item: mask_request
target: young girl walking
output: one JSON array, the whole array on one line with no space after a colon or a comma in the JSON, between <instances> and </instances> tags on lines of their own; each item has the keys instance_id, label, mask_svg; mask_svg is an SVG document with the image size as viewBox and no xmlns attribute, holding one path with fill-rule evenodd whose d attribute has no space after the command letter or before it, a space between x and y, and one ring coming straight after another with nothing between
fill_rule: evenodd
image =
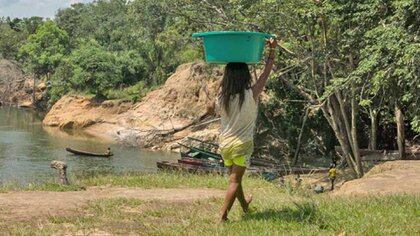
<instances>
[{"instance_id":1,"label":"young girl walking","mask_svg":"<svg viewBox=\"0 0 420 236\"><path fill-rule=\"evenodd\" d=\"M262 91L265 85L273 66L274 60L274 49L277 45L277 41L271 38L268 42L270 52L263 72L256 82L252 85L252 79L247 63L229 63L226 65L218 96L216 103L219 107L221 118L221 130L219 138L219 142L220 150L225 166L229 167L229 183L221 213L221 221L227 221L229 212L235 200L238 199L244 212L248 212L250 204L252 200L252 196L245 198L242 186L242 179L250 158L252 154L254 146L254 141L253 141L257 111L258 98Z\"/></svg>"}]
</instances>

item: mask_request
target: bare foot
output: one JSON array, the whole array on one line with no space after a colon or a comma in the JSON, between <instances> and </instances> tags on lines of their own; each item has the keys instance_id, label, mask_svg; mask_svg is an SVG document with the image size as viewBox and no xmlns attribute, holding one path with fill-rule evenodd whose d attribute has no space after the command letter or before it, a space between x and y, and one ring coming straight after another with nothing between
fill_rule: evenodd
<instances>
[{"instance_id":1,"label":"bare foot","mask_svg":"<svg viewBox=\"0 0 420 236\"><path fill-rule=\"evenodd\" d=\"M244 213L248 213L249 211L249 206L253 199L253 197L254 196L250 195L246 198L246 204L243 208Z\"/></svg>"},{"instance_id":2,"label":"bare foot","mask_svg":"<svg viewBox=\"0 0 420 236\"><path fill-rule=\"evenodd\" d=\"M228 221L227 214L228 213L222 213L221 217L220 222L223 223Z\"/></svg>"}]
</instances>

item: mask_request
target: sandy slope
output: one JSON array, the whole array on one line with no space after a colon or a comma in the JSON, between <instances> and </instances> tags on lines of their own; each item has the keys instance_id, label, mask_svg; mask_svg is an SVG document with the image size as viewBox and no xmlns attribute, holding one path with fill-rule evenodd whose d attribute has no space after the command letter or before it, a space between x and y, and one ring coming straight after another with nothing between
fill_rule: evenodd
<instances>
[{"instance_id":1,"label":"sandy slope","mask_svg":"<svg viewBox=\"0 0 420 236\"><path fill-rule=\"evenodd\" d=\"M420 161L404 161L391 161L378 165L373 168L362 178L346 182L336 191L331 194L335 195L355 195L378 194L415 194L420 195Z\"/></svg>"}]
</instances>

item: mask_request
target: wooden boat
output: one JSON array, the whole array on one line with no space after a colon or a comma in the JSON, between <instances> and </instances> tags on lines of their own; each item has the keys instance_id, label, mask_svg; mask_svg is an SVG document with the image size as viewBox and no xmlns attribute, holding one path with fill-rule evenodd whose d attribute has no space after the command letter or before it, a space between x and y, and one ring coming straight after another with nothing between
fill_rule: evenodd
<instances>
[{"instance_id":1,"label":"wooden boat","mask_svg":"<svg viewBox=\"0 0 420 236\"><path fill-rule=\"evenodd\" d=\"M178 163L188 164L192 165L203 166L223 166L223 164L220 160L214 161L204 159L200 159L187 157L182 157L184 158L178 159Z\"/></svg>"},{"instance_id":2,"label":"wooden boat","mask_svg":"<svg viewBox=\"0 0 420 236\"><path fill-rule=\"evenodd\" d=\"M189 146L179 143L180 145L185 147L188 148L188 151L183 152L182 150L181 153L181 157L188 157L202 159L207 159L220 160L221 158L220 154L202 149L190 146Z\"/></svg>"},{"instance_id":3,"label":"wooden boat","mask_svg":"<svg viewBox=\"0 0 420 236\"><path fill-rule=\"evenodd\" d=\"M193 173L217 173L222 174L228 172L228 168L224 167L221 156L217 151L219 149L217 144L193 138L187 138L187 143L178 143L181 147L181 159L178 159L177 162L169 162L165 161L157 162L157 168L164 170L168 170L185 171ZM280 175L297 174L301 174L324 173L328 172L328 168L313 168L282 165L274 160L251 158L251 165L246 171L252 175L261 175L263 176L267 174L279 176ZM196 143L196 145L192 145L191 143Z\"/></svg>"},{"instance_id":4,"label":"wooden boat","mask_svg":"<svg viewBox=\"0 0 420 236\"><path fill-rule=\"evenodd\" d=\"M90 156L97 157L109 157L114 155L111 153L96 153L84 151L72 149L73 148L68 148L64 149L68 152L69 152L76 155Z\"/></svg>"},{"instance_id":5,"label":"wooden boat","mask_svg":"<svg viewBox=\"0 0 420 236\"><path fill-rule=\"evenodd\" d=\"M195 165L200 166L206 166L206 163L201 160L192 158L181 158L183 159L178 159L178 163L185 164Z\"/></svg>"},{"instance_id":6,"label":"wooden boat","mask_svg":"<svg viewBox=\"0 0 420 236\"><path fill-rule=\"evenodd\" d=\"M219 146L215 143L204 141L194 138L188 136L187 141L197 143L197 146L189 145L191 144L177 143L186 150L181 149L181 158L185 158L204 159L208 160L217 161L222 159L221 155L217 151ZM266 167L275 167L280 165L279 163L273 160L264 159L256 158L251 158L251 165Z\"/></svg>"},{"instance_id":7,"label":"wooden boat","mask_svg":"<svg viewBox=\"0 0 420 236\"><path fill-rule=\"evenodd\" d=\"M217 153L218 147L218 145L214 143L209 142L190 137L188 137L186 143L178 143L181 147L181 157L195 158L198 159L220 160L221 160L221 156Z\"/></svg>"},{"instance_id":8,"label":"wooden boat","mask_svg":"<svg viewBox=\"0 0 420 236\"><path fill-rule=\"evenodd\" d=\"M189 164L172 162L164 161L159 161L155 164L157 164L158 169L163 170L179 171L183 171L191 173L212 173L223 174L228 172L228 168L219 166L201 166Z\"/></svg>"}]
</instances>

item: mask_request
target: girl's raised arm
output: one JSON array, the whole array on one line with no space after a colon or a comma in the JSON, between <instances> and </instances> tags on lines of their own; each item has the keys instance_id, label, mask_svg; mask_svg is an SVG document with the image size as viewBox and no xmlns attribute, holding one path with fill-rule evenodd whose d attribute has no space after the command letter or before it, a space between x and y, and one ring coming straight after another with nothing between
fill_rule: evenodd
<instances>
[{"instance_id":1,"label":"girl's raised arm","mask_svg":"<svg viewBox=\"0 0 420 236\"><path fill-rule=\"evenodd\" d=\"M252 88L253 94L255 101L256 101L263 90L267 80L271 72L274 62L275 55L274 54L274 49L277 45L277 43L276 39L272 38L271 37L268 41L268 42L270 49L269 55L263 72L260 76L257 81L253 86Z\"/></svg>"}]
</instances>

